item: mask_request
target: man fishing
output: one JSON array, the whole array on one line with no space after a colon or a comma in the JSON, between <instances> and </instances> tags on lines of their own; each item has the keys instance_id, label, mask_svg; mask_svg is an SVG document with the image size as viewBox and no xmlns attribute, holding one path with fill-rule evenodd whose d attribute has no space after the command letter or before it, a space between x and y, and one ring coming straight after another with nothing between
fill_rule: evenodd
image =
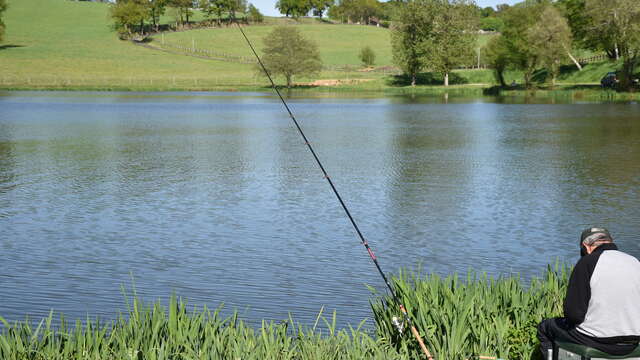
<instances>
[{"instance_id":1,"label":"man fishing","mask_svg":"<svg viewBox=\"0 0 640 360\"><path fill-rule=\"evenodd\" d=\"M580 344L593 348L612 355L625 355L630 353L637 347L640 339L640 261L634 257L618 250L608 229L592 227L583 231L580 238L581 257L572 271L564 303L564 317L543 320L538 327L538 337L541 343L541 349L544 359L548 356L549 350L558 351L552 347L555 340Z\"/></svg>"}]
</instances>

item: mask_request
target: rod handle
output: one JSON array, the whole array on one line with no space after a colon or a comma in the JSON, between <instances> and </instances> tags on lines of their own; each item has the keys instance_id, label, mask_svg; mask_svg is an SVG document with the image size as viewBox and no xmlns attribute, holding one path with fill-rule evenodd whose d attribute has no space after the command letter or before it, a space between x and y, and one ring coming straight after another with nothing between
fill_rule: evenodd
<instances>
[{"instance_id":1,"label":"rod handle","mask_svg":"<svg viewBox=\"0 0 640 360\"><path fill-rule=\"evenodd\" d=\"M427 357L429 360L433 360L433 357L427 348L424 342L417 329L412 324L411 329L411 330L414 336L418 342L423 352Z\"/></svg>"}]
</instances>

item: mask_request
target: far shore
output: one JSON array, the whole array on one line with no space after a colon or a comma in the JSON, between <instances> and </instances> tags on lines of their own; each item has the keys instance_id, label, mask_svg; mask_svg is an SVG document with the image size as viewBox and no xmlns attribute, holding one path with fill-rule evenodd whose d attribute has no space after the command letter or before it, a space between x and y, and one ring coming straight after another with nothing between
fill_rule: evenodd
<instances>
[{"instance_id":1,"label":"far shore","mask_svg":"<svg viewBox=\"0 0 640 360\"><path fill-rule=\"evenodd\" d=\"M619 92L600 88L599 84L588 83L578 84L559 84L553 87L549 86L540 86L527 89L522 86L508 87L503 88L488 84L469 84L444 86L440 85L392 86L376 83L354 83L349 84L311 85L307 83L297 84L289 88L282 86L277 87L285 95L290 92L296 96L304 96L331 95L341 97L379 97L399 95L441 96L464 97L492 97L497 96L535 98L559 98L576 100L607 101L631 101L640 100L640 92ZM62 82L46 84L10 83L0 84L0 91L87 91L140 92L273 92L272 87L264 85L217 85L190 83L192 84L174 84L171 80L165 81L157 79L146 84L127 84L127 81L112 81L107 84L89 84Z\"/></svg>"}]
</instances>

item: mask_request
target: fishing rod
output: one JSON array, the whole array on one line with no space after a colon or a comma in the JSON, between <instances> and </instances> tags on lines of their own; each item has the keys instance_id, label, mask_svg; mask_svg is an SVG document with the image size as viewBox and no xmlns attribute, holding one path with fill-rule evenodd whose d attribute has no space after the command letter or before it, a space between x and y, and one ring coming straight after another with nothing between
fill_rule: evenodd
<instances>
[{"instance_id":1,"label":"fishing rod","mask_svg":"<svg viewBox=\"0 0 640 360\"><path fill-rule=\"evenodd\" d=\"M410 327L412 333L418 342L421 349L428 359L432 360L433 357L427 348L421 336L409 317L408 313L404 306L400 301L394 289L389 282L387 277L381 268L375 255L368 242L361 232L356 222L324 167L312 146L292 112L276 86L272 78L255 49L238 22L235 22L237 26L256 58L262 69L268 78L272 86L288 113L298 131L322 172L324 176L338 200L356 232L362 244L366 249L376 268L383 279L392 296L393 300L398 304L403 316L404 320ZM394 318L393 323L401 334L403 333L402 325Z\"/></svg>"}]
</instances>

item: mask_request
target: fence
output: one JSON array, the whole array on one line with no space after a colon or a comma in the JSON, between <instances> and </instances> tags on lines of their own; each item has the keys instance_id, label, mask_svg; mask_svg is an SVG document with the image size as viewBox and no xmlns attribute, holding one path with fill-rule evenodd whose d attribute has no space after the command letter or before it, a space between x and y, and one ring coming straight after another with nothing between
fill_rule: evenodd
<instances>
[{"instance_id":1,"label":"fence","mask_svg":"<svg viewBox=\"0 0 640 360\"><path fill-rule=\"evenodd\" d=\"M245 87L250 86L260 87L268 85L265 79L251 74L242 77L232 76L186 77L175 76L155 77L124 76L119 77L92 75L88 76L39 75L35 76L19 75L6 75L0 75L0 87L7 89L36 89L40 88L79 89L145 89L156 90L205 89Z\"/></svg>"},{"instance_id":2,"label":"fence","mask_svg":"<svg viewBox=\"0 0 640 360\"><path fill-rule=\"evenodd\" d=\"M599 54L601 55L597 55L589 57L581 58L577 59L577 61L581 64L585 64L600 61L607 60L608 58L609 57L605 54Z\"/></svg>"}]
</instances>

